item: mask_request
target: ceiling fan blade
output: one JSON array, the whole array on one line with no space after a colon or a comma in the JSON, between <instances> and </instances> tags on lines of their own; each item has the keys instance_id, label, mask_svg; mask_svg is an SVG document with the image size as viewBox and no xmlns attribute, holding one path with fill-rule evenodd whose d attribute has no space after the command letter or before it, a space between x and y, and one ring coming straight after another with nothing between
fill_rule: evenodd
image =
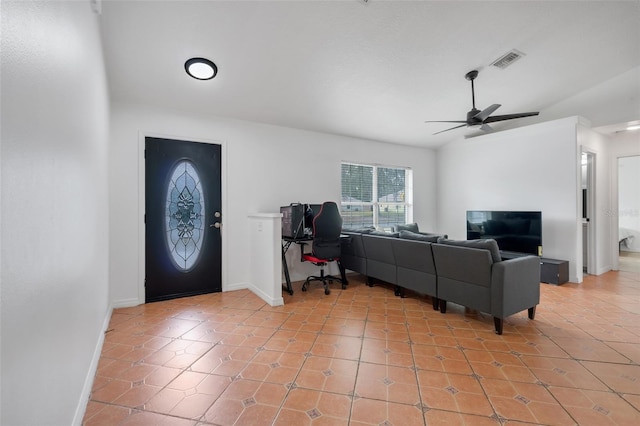
<instances>
[{"instance_id":1,"label":"ceiling fan blade","mask_svg":"<svg viewBox=\"0 0 640 426\"><path fill-rule=\"evenodd\" d=\"M456 121L425 121L425 123L465 123L466 125L466 121L460 120Z\"/></svg>"},{"instance_id":2,"label":"ceiling fan blade","mask_svg":"<svg viewBox=\"0 0 640 426\"><path fill-rule=\"evenodd\" d=\"M462 125L457 126L447 129L434 133L433 135L435 135L452 130L463 127L467 126L466 125L466 121L465 124L460 124Z\"/></svg>"},{"instance_id":3,"label":"ceiling fan blade","mask_svg":"<svg viewBox=\"0 0 640 426\"><path fill-rule=\"evenodd\" d=\"M493 131L493 128L487 124L483 123L480 128L480 130L487 132L489 132Z\"/></svg>"},{"instance_id":4,"label":"ceiling fan blade","mask_svg":"<svg viewBox=\"0 0 640 426\"><path fill-rule=\"evenodd\" d=\"M540 115L539 114L539 112L528 112L524 113L520 113L503 115L494 116L490 116L483 121L486 123L490 123L494 122L507 120L527 117Z\"/></svg>"},{"instance_id":5,"label":"ceiling fan blade","mask_svg":"<svg viewBox=\"0 0 640 426\"><path fill-rule=\"evenodd\" d=\"M502 105L498 104L494 104L486 108L474 116L473 118L478 120L483 121L487 118Z\"/></svg>"}]
</instances>

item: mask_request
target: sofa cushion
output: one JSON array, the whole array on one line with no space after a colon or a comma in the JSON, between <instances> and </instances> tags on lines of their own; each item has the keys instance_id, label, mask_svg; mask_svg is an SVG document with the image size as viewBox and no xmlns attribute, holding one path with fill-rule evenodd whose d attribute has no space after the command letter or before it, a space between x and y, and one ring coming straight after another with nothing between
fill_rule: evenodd
<instances>
[{"instance_id":1,"label":"sofa cushion","mask_svg":"<svg viewBox=\"0 0 640 426\"><path fill-rule=\"evenodd\" d=\"M409 231L407 230L401 230L399 233L399 238L413 240L429 242L433 243L438 241L439 236L435 235L427 235Z\"/></svg>"},{"instance_id":2,"label":"sofa cushion","mask_svg":"<svg viewBox=\"0 0 640 426\"><path fill-rule=\"evenodd\" d=\"M382 236L391 237L396 237L396 239L399 235L399 233L397 232L391 233L383 231L375 230L373 230L367 233L370 235Z\"/></svg>"},{"instance_id":3,"label":"sofa cushion","mask_svg":"<svg viewBox=\"0 0 640 426\"><path fill-rule=\"evenodd\" d=\"M395 226L395 231L398 232L403 231L403 230L412 232L417 233L419 232L418 225L417 223L412 223L408 224L400 224Z\"/></svg>"},{"instance_id":4,"label":"sofa cushion","mask_svg":"<svg viewBox=\"0 0 640 426\"><path fill-rule=\"evenodd\" d=\"M366 227L352 228L343 228L342 230L345 232L360 233L364 234L365 233L369 233L373 231L375 231L375 227L369 226L364 226Z\"/></svg>"},{"instance_id":5,"label":"sofa cushion","mask_svg":"<svg viewBox=\"0 0 640 426\"><path fill-rule=\"evenodd\" d=\"M441 244L444 244L472 248L488 250L491 254L492 259L494 263L502 260L497 242L492 239L464 240L450 240L442 238L439 238L437 242Z\"/></svg>"}]
</instances>

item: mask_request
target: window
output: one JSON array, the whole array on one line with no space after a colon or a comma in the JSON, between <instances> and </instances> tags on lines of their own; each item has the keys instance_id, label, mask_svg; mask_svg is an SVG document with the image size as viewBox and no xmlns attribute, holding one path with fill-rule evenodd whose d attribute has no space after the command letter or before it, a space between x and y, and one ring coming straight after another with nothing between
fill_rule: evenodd
<instances>
[{"instance_id":1,"label":"window","mask_svg":"<svg viewBox=\"0 0 640 426\"><path fill-rule=\"evenodd\" d=\"M412 188L412 171L408 168L391 167L376 165L367 165L348 163L342 163L341 168L341 212L343 219L343 227L354 227L373 226L384 229L390 229L393 225L408 223L413 221L412 203L413 199Z\"/></svg>"}]
</instances>

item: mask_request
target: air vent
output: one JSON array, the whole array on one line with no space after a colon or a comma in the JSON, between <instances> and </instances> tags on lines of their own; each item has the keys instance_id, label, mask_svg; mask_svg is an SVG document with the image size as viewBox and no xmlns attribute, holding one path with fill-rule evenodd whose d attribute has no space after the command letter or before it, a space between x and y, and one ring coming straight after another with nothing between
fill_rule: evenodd
<instances>
[{"instance_id":1,"label":"air vent","mask_svg":"<svg viewBox=\"0 0 640 426\"><path fill-rule=\"evenodd\" d=\"M514 49L502 56L491 64L492 65L497 67L501 69L504 69L515 62L521 58L526 55L524 53Z\"/></svg>"}]
</instances>

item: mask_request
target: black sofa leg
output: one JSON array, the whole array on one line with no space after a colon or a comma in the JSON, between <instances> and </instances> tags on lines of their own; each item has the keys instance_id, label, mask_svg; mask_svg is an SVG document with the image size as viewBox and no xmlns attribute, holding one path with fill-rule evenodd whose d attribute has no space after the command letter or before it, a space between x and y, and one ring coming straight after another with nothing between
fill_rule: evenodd
<instances>
[{"instance_id":1,"label":"black sofa leg","mask_svg":"<svg viewBox=\"0 0 640 426\"><path fill-rule=\"evenodd\" d=\"M536 307L535 305L534 307L528 308L528 318L532 320L534 320L535 317Z\"/></svg>"},{"instance_id":2,"label":"black sofa leg","mask_svg":"<svg viewBox=\"0 0 640 426\"><path fill-rule=\"evenodd\" d=\"M398 297L404 298L406 297L404 288L399 286L395 286L394 293L395 296L400 296Z\"/></svg>"},{"instance_id":3,"label":"black sofa leg","mask_svg":"<svg viewBox=\"0 0 640 426\"><path fill-rule=\"evenodd\" d=\"M448 303L444 300L439 299L439 304L440 312L443 314L447 313L446 312L446 303Z\"/></svg>"},{"instance_id":4,"label":"black sofa leg","mask_svg":"<svg viewBox=\"0 0 640 426\"><path fill-rule=\"evenodd\" d=\"M433 304L433 308L434 310L438 310L439 308L439 299L435 297L432 298Z\"/></svg>"},{"instance_id":5,"label":"black sofa leg","mask_svg":"<svg viewBox=\"0 0 640 426\"><path fill-rule=\"evenodd\" d=\"M369 287L373 287L374 285L373 279L371 277L367 276L366 281L367 286Z\"/></svg>"},{"instance_id":6,"label":"black sofa leg","mask_svg":"<svg viewBox=\"0 0 640 426\"><path fill-rule=\"evenodd\" d=\"M503 319L495 317L494 318L494 322L496 334L501 335L503 334Z\"/></svg>"}]
</instances>

